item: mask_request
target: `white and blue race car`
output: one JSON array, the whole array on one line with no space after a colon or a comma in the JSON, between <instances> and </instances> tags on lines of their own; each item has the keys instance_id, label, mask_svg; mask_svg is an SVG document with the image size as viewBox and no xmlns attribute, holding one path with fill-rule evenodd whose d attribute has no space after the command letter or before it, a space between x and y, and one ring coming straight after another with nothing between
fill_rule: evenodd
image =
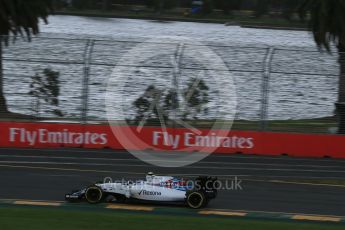
<instances>
[{"instance_id":1,"label":"white and blue race car","mask_svg":"<svg viewBox=\"0 0 345 230\"><path fill-rule=\"evenodd\" d=\"M106 182L98 183L77 191L65 195L65 199L72 202L85 200L90 203L93 204L104 202L119 202L136 201L176 203L183 203L191 208L196 209L202 208L206 206L210 200L216 198L217 194L217 178L211 177L199 177L193 180L188 181L170 176L157 176L152 173L148 173L146 176L146 180L114 182Z\"/></svg>"}]
</instances>

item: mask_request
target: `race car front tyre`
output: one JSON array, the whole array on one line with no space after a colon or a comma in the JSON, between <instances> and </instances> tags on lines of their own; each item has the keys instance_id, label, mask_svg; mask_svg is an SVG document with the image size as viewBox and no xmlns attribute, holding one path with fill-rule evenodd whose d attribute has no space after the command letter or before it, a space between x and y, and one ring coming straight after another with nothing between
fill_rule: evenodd
<instances>
[{"instance_id":1,"label":"race car front tyre","mask_svg":"<svg viewBox=\"0 0 345 230\"><path fill-rule=\"evenodd\" d=\"M199 209L205 207L207 205L208 201L203 192L199 191L191 191L187 196L186 202L189 207L195 209Z\"/></svg>"},{"instance_id":2,"label":"race car front tyre","mask_svg":"<svg viewBox=\"0 0 345 230\"><path fill-rule=\"evenodd\" d=\"M88 187L85 193L85 197L87 202L91 204L96 204L101 202L104 196L102 189L97 186L91 186L89 187Z\"/></svg>"}]
</instances>

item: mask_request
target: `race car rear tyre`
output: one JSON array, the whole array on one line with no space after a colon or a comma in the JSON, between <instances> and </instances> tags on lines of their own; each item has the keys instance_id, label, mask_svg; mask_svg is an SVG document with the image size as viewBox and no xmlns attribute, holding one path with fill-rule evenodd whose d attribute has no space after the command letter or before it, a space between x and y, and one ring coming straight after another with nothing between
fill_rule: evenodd
<instances>
[{"instance_id":1,"label":"race car rear tyre","mask_svg":"<svg viewBox=\"0 0 345 230\"><path fill-rule=\"evenodd\" d=\"M92 186L88 187L85 193L85 197L87 202L91 204L95 204L100 203L103 199L104 195L102 189L97 186Z\"/></svg>"},{"instance_id":2,"label":"race car rear tyre","mask_svg":"<svg viewBox=\"0 0 345 230\"><path fill-rule=\"evenodd\" d=\"M203 192L199 191L192 191L187 196L187 198L186 202L189 207L194 209L198 209L202 208L206 206L208 202L206 197L205 196Z\"/></svg>"}]
</instances>

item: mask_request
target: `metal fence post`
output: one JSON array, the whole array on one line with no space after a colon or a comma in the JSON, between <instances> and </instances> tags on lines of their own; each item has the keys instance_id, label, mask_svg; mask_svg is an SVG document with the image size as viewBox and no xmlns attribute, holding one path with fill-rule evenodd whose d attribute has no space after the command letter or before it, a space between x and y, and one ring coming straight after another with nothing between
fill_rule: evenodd
<instances>
[{"instance_id":1,"label":"metal fence post","mask_svg":"<svg viewBox=\"0 0 345 230\"><path fill-rule=\"evenodd\" d=\"M268 115L269 95L270 80L272 63L275 50L275 48L274 47L270 47L267 51L265 58L263 71L262 92L261 110L260 123L260 130L263 131L267 130L268 126L268 121L267 123Z\"/></svg>"},{"instance_id":2,"label":"metal fence post","mask_svg":"<svg viewBox=\"0 0 345 230\"><path fill-rule=\"evenodd\" d=\"M88 40L85 48L84 57L84 67L83 71L82 90L82 101L81 118L81 122L82 124L86 124L87 122L88 106L89 86L90 64L91 66L92 55L95 41L93 40Z\"/></svg>"},{"instance_id":3,"label":"metal fence post","mask_svg":"<svg viewBox=\"0 0 345 230\"><path fill-rule=\"evenodd\" d=\"M179 88L179 81L181 77L182 73L182 59L184 54L185 48L185 44L183 43L179 43L176 48L176 50L174 56L173 76L172 86L174 90L175 95L174 93L173 104L178 106L176 107L178 108L174 108L174 121L176 121L179 114L180 106L181 106L179 102L180 89ZM176 125L175 122L173 123L174 127Z\"/></svg>"}]
</instances>

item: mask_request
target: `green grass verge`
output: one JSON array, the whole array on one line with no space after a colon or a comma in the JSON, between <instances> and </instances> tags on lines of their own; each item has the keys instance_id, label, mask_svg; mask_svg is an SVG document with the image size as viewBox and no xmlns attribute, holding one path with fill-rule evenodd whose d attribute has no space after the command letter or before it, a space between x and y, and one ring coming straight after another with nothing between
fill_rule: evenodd
<instances>
[{"instance_id":1,"label":"green grass verge","mask_svg":"<svg viewBox=\"0 0 345 230\"><path fill-rule=\"evenodd\" d=\"M204 230L215 229L219 230L226 229L246 230L250 229L281 230L293 229L306 230L317 230L326 229L331 230L344 229L344 225L340 224L327 224L301 223L282 221L254 220L246 219L217 218L213 217L179 216L172 216L152 214L136 213L112 211L98 211L70 210L63 208L54 209L48 208L13 207L2 207L0 210L0 230L32 229L39 230L59 230L63 229L66 230L71 229L75 230L82 229L82 230L95 229L139 229L143 230L148 229L152 230L159 229L169 230L170 229L195 229Z\"/></svg>"},{"instance_id":2,"label":"green grass verge","mask_svg":"<svg viewBox=\"0 0 345 230\"><path fill-rule=\"evenodd\" d=\"M326 133L329 134L331 130L337 127L337 121L336 117L325 117L323 118L310 119L290 120L271 120L266 122L266 127L264 131L283 132L310 133L318 133L322 134ZM234 122L223 120L209 120L203 119L205 120L185 121L194 127L208 129L215 125L215 127L221 127L225 124L232 124L232 130L241 130L254 131L261 130L262 126L262 121L236 120ZM0 121L25 122L35 122L40 120L34 119L30 119L23 117L27 115L23 115L21 119L18 114L10 115L0 117ZM77 123L80 122L80 119L70 118L60 119L62 118L41 118L41 120L50 120L56 121L58 120L62 122L64 121L69 122L73 121ZM156 119L157 120L147 120L145 125L154 127L157 126L161 126L160 121ZM97 120L97 118L89 119L90 124L95 123L105 125L110 124L105 120ZM135 125L137 124L134 122L116 121L116 125L126 125L130 124ZM183 128L185 127L179 125L168 122L168 127Z\"/></svg>"},{"instance_id":3,"label":"green grass verge","mask_svg":"<svg viewBox=\"0 0 345 230\"><path fill-rule=\"evenodd\" d=\"M330 129L337 127L337 121L335 117L327 117L323 118L310 119L290 120L271 120L266 122L266 126L264 131L283 132L309 133L330 133ZM262 130L262 122L260 121L236 120L232 123L231 121L219 120L202 120L188 121L184 121L194 127L208 129L213 126L216 125L215 127L223 127L224 124L232 124L232 130L244 130L253 131ZM146 124L148 126L160 126L159 120L148 120ZM168 127L185 128L177 124L168 123ZM134 126L137 123L133 123Z\"/></svg>"}]
</instances>

